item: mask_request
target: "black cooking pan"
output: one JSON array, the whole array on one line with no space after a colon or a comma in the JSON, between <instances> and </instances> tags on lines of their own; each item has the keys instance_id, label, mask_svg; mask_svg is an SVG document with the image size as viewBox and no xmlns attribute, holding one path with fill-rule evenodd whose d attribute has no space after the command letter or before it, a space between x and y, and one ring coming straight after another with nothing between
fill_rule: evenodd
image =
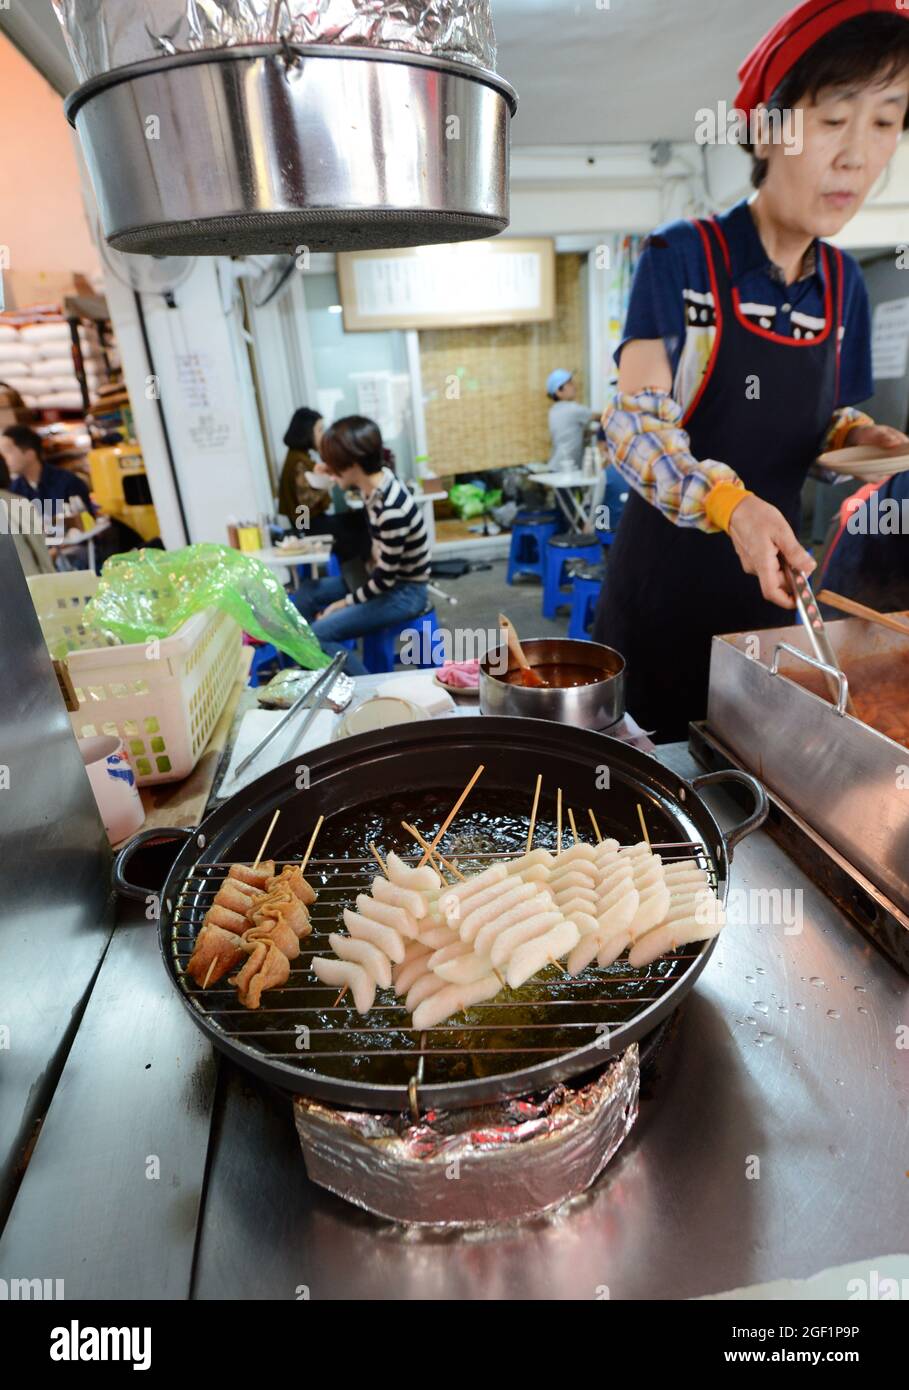
<instances>
[{"instance_id":1,"label":"black cooking pan","mask_svg":"<svg viewBox=\"0 0 909 1390\"><path fill-rule=\"evenodd\" d=\"M349 1107L400 1111L417 1092L421 1105L450 1107L530 1092L596 1067L650 1031L678 1005L703 969L715 942L696 944L639 971L621 962L607 971L592 968L574 980L555 971L530 983L519 996L494 1001L464 1019L418 1037L402 1004L377 1006L364 1020L333 990L315 983L307 964L314 954L331 954L325 938L338 924L339 909L369 885L366 841L401 852L407 842L399 820L410 819L430 838L480 762L486 769L440 846L467 870L474 856L523 851L536 774L541 773L544 787L534 844L552 844L556 787L562 788L564 807L574 807L580 837L594 839L587 808L593 809L602 833L628 844L641 839L640 804L652 844L667 859L690 858L707 868L721 897L725 896L733 846L767 817L767 797L756 779L738 771L708 773L689 783L648 755L604 735L538 719L456 717L352 737L326 746L266 774L209 816L197 829L142 831L119 853L113 874L119 891L146 900L149 891L127 880L129 860L140 845L176 838L183 840L160 896L159 938L166 971L195 1022L215 1046L271 1083ZM314 931L284 988L266 992L260 1011L244 1010L226 980L204 992L184 973L195 935L230 862L253 862L276 807L282 811L266 854L279 862L300 860L319 814L326 817L306 873L320 891L313 912ZM735 779L751 787L756 810L731 832L724 833L698 793L707 784Z\"/></svg>"}]
</instances>

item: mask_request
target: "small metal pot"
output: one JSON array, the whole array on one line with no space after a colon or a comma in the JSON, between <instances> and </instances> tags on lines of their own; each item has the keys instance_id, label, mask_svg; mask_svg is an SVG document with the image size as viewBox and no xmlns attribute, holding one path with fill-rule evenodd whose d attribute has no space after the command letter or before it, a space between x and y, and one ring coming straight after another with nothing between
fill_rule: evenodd
<instances>
[{"instance_id":1,"label":"small metal pot","mask_svg":"<svg viewBox=\"0 0 909 1390\"><path fill-rule=\"evenodd\" d=\"M531 666L566 664L589 667L610 672L606 679L575 687L533 687L507 684L505 674L516 669L505 648L492 649L480 661L479 703L482 714L546 719L592 730L606 730L625 715L625 660L619 653L610 647L584 640L558 639L531 639L521 643Z\"/></svg>"}]
</instances>

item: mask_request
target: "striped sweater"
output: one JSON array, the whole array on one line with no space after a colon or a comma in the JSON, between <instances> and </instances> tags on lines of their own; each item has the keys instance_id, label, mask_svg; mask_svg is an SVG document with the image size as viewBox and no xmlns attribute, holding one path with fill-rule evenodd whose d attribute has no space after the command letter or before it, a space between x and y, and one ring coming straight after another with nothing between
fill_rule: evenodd
<instances>
[{"instance_id":1,"label":"striped sweater","mask_svg":"<svg viewBox=\"0 0 909 1390\"><path fill-rule=\"evenodd\" d=\"M379 484L366 501L367 520L373 543L374 564L367 580L361 587L346 596L347 605L367 602L403 583L426 584L430 576L430 556L427 534L421 509L408 490L389 469L383 468Z\"/></svg>"}]
</instances>

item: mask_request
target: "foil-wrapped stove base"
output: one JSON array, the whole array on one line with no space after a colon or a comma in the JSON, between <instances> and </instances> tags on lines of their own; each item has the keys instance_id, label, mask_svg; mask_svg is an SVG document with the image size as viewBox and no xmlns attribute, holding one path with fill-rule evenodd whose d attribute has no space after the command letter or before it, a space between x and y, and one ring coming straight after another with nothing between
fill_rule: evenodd
<instances>
[{"instance_id":1,"label":"foil-wrapped stove base","mask_svg":"<svg viewBox=\"0 0 909 1390\"><path fill-rule=\"evenodd\" d=\"M638 1046L634 1044L585 1085L560 1084L544 1094L467 1109L428 1112L415 1124L407 1115L342 1110L299 1095L294 1102L295 1119L309 1178L333 1193L386 1219L407 1224L442 1226L470 1226L517 1219L542 1213L583 1192L600 1175L631 1129L637 1117L640 1079Z\"/></svg>"}]
</instances>

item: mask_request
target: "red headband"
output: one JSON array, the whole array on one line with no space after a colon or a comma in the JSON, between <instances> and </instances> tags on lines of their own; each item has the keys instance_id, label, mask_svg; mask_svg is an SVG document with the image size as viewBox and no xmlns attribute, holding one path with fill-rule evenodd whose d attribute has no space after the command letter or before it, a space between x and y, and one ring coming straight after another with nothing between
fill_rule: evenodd
<instances>
[{"instance_id":1,"label":"red headband","mask_svg":"<svg viewBox=\"0 0 909 1390\"><path fill-rule=\"evenodd\" d=\"M781 19L759 42L740 66L738 74L741 85L735 103L737 109L747 112L766 102L786 75L805 52L828 33L851 19L870 13L887 13L909 20L909 9L902 6L899 0L806 0Z\"/></svg>"}]
</instances>

